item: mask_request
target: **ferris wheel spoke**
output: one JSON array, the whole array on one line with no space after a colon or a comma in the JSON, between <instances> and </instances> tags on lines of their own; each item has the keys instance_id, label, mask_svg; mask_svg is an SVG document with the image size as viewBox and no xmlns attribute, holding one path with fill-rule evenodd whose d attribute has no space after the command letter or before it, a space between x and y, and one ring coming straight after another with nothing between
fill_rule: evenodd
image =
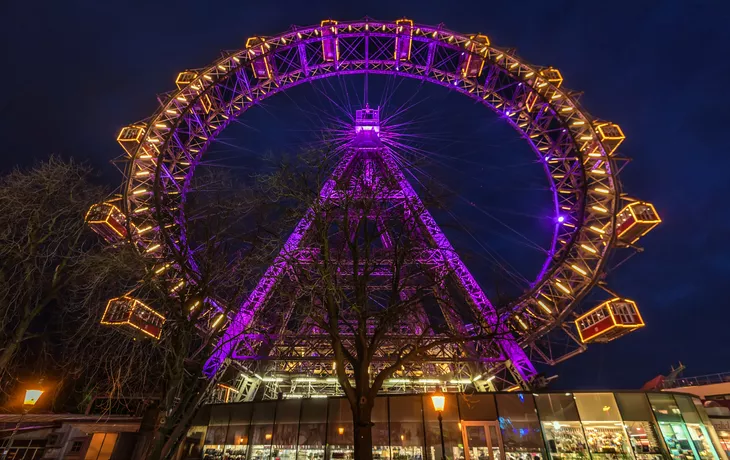
<instances>
[{"instance_id":1,"label":"ferris wheel spoke","mask_svg":"<svg viewBox=\"0 0 730 460\"><path fill-rule=\"evenodd\" d=\"M487 253L491 260L495 262L499 267L510 273L510 276L519 281L518 287L523 288L529 284L528 279L512 266L507 260L500 256L498 252L488 248L489 245L484 243L481 239L476 238L472 232L450 209L445 210L471 238L476 243ZM407 162L403 162L403 169L418 183L422 186L426 185L411 172L412 166L408 165ZM547 251L528 239L528 244L521 240L520 243L532 249L535 249L545 255ZM396 157L396 161L404 161Z\"/></svg>"},{"instance_id":2,"label":"ferris wheel spoke","mask_svg":"<svg viewBox=\"0 0 730 460\"><path fill-rule=\"evenodd\" d=\"M495 216L485 210L478 207L474 206L472 202L468 200L449 187L444 184L441 184L449 191L457 196L462 200L492 219L519 237L532 248L546 254L549 252L536 243ZM412 173L412 169L421 170L412 164L408 164L407 160L401 158L401 161L406 164L405 171L419 183L424 186L422 181Z\"/></svg>"}]
</instances>

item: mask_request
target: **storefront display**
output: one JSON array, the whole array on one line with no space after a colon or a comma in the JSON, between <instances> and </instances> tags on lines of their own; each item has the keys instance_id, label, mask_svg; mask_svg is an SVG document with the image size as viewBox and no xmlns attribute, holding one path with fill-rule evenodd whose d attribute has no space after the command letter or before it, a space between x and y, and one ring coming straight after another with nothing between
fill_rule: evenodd
<instances>
[{"instance_id":1,"label":"storefront display","mask_svg":"<svg viewBox=\"0 0 730 460\"><path fill-rule=\"evenodd\" d=\"M222 460L223 456L224 445L206 445L203 450L203 460Z\"/></svg>"},{"instance_id":2,"label":"storefront display","mask_svg":"<svg viewBox=\"0 0 730 460\"><path fill-rule=\"evenodd\" d=\"M715 460L718 458L715 453L708 435L704 427L699 424L693 424L687 423L686 426L688 431L696 452L702 460Z\"/></svg>"},{"instance_id":3,"label":"storefront display","mask_svg":"<svg viewBox=\"0 0 730 460\"><path fill-rule=\"evenodd\" d=\"M498 394L496 399L499 416L498 421L505 453L506 460L541 460L546 458L545 447L535 406L534 398L526 397L522 394Z\"/></svg>"},{"instance_id":4,"label":"storefront display","mask_svg":"<svg viewBox=\"0 0 730 460\"><path fill-rule=\"evenodd\" d=\"M629 448L627 437L624 431L623 427L585 427L585 432L590 452L593 458L618 458L625 459L632 458Z\"/></svg>"},{"instance_id":5,"label":"storefront display","mask_svg":"<svg viewBox=\"0 0 730 460\"><path fill-rule=\"evenodd\" d=\"M652 423L640 421L634 422L625 422L625 426L634 455L638 460L660 460L664 458L662 454L661 441L660 441Z\"/></svg>"},{"instance_id":6,"label":"storefront display","mask_svg":"<svg viewBox=\"0 0 730 460\"><path fill-rule=\"evenodd\" d=\"M616 399L612 393L579 393L574 395L579 415L581 420L591 456L595 459L609 458L614 459L633 459L632 451Z\"/></svg>"},{"instance_id":7,"label":"storefront display","mask_svg":"<svg viewBox=\"0 0 730 460\"><path fill-rule=\"evenodd\" d=\"M691 460L696 458L693 451L693 448L689 440L689 437L683 425L676 423L659 422L660 428L666 444L673 459L678 460Z\"/></svg>"},{"instance_id":8,"label":"storefront display","mask_svg":"<svg viewBox=\"0 0 730 460\"><path fill-rule=\"evenodd\" d=\"M579 459L585 459L589 458L586 442L582 428L578 422L553 422L549 424L543 424L543 429L550 456L550 458L558 460Z\"/></svg>"},{"instance_id":9,"label":"storefront display","mask_svg":"<svg viewBox=\"0 0 730 460\"><path fill-rule=\"evenodd\" d=\"M674 398L679 408L687 430L695 455L704 460L718 460L719 458L715 450L712 445L712 441L709 435L708 431L700 417L696 407L690 396L676 394Z\"/></svg>"},{"instance_id":10,"label":"storefront display","mask_svg":"<svg viewBox=\"0 0 730 460\"><path fill-rule=\"evenodd\" d=\"M327 431L328 400L324 398L302 400L300 413L298 435L298 445L297 460L324 460Z\"/></svg>"},{"instance_id":11,"label":"storefront display","mask_svg":"<svg viewBox=\"0 0 730 460\"><path fill-rule=\"evenodd\" d=\"M230 415L224 406L215 406L211 409L209 425L205 436L205 440L203 448L203 458L207 460L221 460L223 457L227 435L230 423Z\"/></svg>"},{"instance_id":12,"label":"storefront display","mask_svg":"<svg viewBox=\"0 0 730 460\"><path fill-rule=\"evenodd\" d=\"M717 430L713 422L709 417L702 402L699 398L692 397L692 401L700 418L701 423L708 435L710 444L715 447L715 454L720 454L724 451L727 457L730 451L727 441L723 441L720 435L720 431L723 431L723 436L728 435L721 429Z\"/></svg>"},{"instance_id":13,"label":"storefront display","mask_svg":"<svg viewBox=\"0 0 730 460\"><path fill-rule=\"evenodd\" d=\"M538 414L540 418L549 456L553 459L578 459L589 458L587 443L579 417L575 399L572 393L563 394L535 394Z\"/></svg>"},{"instance_id":14,"label":"storefront display","mask_svg":"<svg viewBox=\"0 0 730 460\"><path fill-rule=\"evenodd\" d=\"M700 402L680 394L627 392L619 393L579 393L508 393L446 394L441 431L437 414L428 395L391 395L377 398L371 416L374 460L661 460L720 460L721 441ZM354 460L354 428L349 402L344 398L307 398L209 406L208 425L201 428L197 443L203 448L196 451L202 460ZM442 456L442 432L446 459Z\"/></svg>"},{"instance_id":15,"label":"storefront display","mask_svg":"<svg viewBox=\"0 0 730 460\"><path fill-rule=\"evenodd\" d=\"M297 455L297 460L324 460L324 448L320 447L314 448L307 446L300 446Z\"/></svg>"}]
</instances>

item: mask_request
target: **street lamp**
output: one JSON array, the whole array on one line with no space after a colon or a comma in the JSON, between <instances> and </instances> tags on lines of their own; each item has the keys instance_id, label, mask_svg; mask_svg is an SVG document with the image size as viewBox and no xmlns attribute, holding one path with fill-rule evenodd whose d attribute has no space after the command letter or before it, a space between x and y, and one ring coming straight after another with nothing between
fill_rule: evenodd
<instances>
[{"instance_id":1,"label":"street lamp","mask_svg":"<svg viewBox=\"0 0 730 460\"><path fill-rule=\"evenodd\" d=\"M443 422L442 414L444 410L445 406L445 395L439 390L431 396L431 398L434 408L438 415L439 426L442 451L442 460L446 460L445 442L444 440L443 425L442 420Z\"/></svg>"},{"instance_id":2,"label":"street lamp","mask_svg":"<svg viewBox=\"0 0 730 460\"><path fill-rule=\"evenodd\" d=\"M23 411L15 427L12 432L7 444L2 454L2 460L6 460L13 440L17 432L24 417L32 408L36 404L38 400L44 392L43 390L26 390L23 403Z\"/></svg>"},{"instance_id":3,"label":"street lamp","mask_svg":"<svg viewBox=\"0 0 730 460\"><path fill-rule=\"evenodd\" d=\"M28 407L28 410L35 405L37 401L44 392L43 390L26 390L25 394L24 403L24 407Z\"/></svg>"}]
</instances>

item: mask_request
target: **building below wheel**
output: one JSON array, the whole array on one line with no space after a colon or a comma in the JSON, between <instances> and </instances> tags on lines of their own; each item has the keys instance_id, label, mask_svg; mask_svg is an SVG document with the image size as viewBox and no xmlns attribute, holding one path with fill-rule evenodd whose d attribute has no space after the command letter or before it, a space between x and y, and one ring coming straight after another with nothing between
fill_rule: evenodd
<instances>
[{"instance_id":1,"label":"building below wheel","mask_svg":"<svg viewBox=\"0 0 730 460\"><path fill-rule=\"evenodd\" d=\"M701 399L686 394L670 392L602 392L502 393L447 394L443 416L443 438L447 460L623 459L652 460L656 459L697 460L728 459ZM181 449L180 458L214 460L255 460L266 459L289 460L347 460L353 458L353 426L349 404L343 397L311 397L304 398L208 405L204 407ZM377 398L373 414L373 458L383 460L442 460L441 441L438 418L428 394L384 395Z\"/></svg>"},{"instance_id":2,"label":"building below wheel","mask_svg":"<svg viewBox=\"0 0 730 460\"><path fill-rule=\"evenodd\" d=\"M645 384L644 389L651 390L659 390L683 393L699 397L719 437L722 449L730 456L730 372L692 377L682 377L678 376L684 371L684 366L680 364L678 368L672 370L668 376L658 376Z\"/></svg>"}]
</instances>

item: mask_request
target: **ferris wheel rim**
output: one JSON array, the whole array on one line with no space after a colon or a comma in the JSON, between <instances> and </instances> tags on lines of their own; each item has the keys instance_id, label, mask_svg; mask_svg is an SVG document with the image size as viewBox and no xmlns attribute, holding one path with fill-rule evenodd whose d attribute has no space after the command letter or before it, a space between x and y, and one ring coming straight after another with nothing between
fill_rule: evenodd
<instances>
[{"instance_id":1,"label":"ferris wheel rim","mask_svg":"<svg viewBox=\"0 0 730 460\"><path fill-rule=\"evenodd\" d=\"M579 209L575 211L575 226L560 251L555 251L563 221L556 223L550 252L536 280L508 310L509 315L527 317L526 308L539 304L543 290L553 282L552 292L566 286L571 291L561 306L557 301L550 305L556 310L539 328L531 325L519 336L522 343L526 344L555 327L574 309L577 302L597 281L604 268L609 253L612 248L616 213L619 209L620 186L616 164L598 136L593 117L587 114L568 92L553 83L539 77L542 68L530 65L504 50L494 47L489 43L484 54L485 63L497 69L499 63L488 60L501 55L505 63L502 71L539 94L534 85L547 83L550 95L573 108L565 119L584 122L579 126L586 126L575 132L592 137L592 148L604 162L606 180L599 183L611 185L607 188L610 205L604 208L605 215L603 227L595 227L603 230L600 243L592 248L601 252L587 280L575 291L567 279L560 283L559 272L564 272L586 226L590 182L585 159L574 130L569 130L570 143L575 149L579 165L577 169L582 180L578 200ZM190 86L183 86L170 95L170 99L151 117L142 139L129 164L123 202L126 213L132 223L136 221L138 207L132 200L140 187L135 181L135 162L145 151L141 148L147 143L159 151L155 168L153 193L155 218L162 236L158 243L173 253L173 260L182 265L191 260L183 233L179 234L176 242L164 223L169 216L163 199L168 198L169 192L161 183L171 175L165 168L163 155L176 147L171 145L177 130L185 120L184 115L194 113L202 98L209 97L230 78L248 67L261 56L276 57L276 51L320 45L325 41L323 34L316 33L324 26L312 26L305 28L299 28L263 39L268 51L252 58L247 49L235 51L216 61L209 67L196 71L201 89L191 91ZM284 73L248 88L248 96L263 92L248 105L242 102L240 111L228 113L227 121L208 122L215 127L193 157L200 158L218 134L228 123L262 100L302 84L333 76L372 73L419 79L455 90L481 102L500 115L527 140L540 159L550 181L556 215L561 215L559 190L548 160L541 156L539 148L522 125L524 110L511 114L490 103L488 96L495 93L479 92L481 83L478 77L472 80L456 73L442 72L438 77L430 75L437 69L425 69L397 59L394 55L393 59L367 59L363 62L339 60L335 63L323 63L307 68L306 77L293 78L293 73ZM466 45L474 36L459 34L443 28L412 24L412 31L417 29L422 32L420 37L411 36L411 40L427 42L429 47L440 47L472 55L477 54ZM397 39L399 35L397 22L355 21L335 24L340 37L361 36ZM192 164L177 192L181 197L177 216L184 219L184 203L196 165ZM159 127L170 107L179 112L174 127L168 129L166 136ZM546 109L553 106L551 100L542 101ZM524 77L531 72L536 76L531 82ZM178 110L180 98L185 105L183 110ZM206 86L206 75L213 83ZM196 270L192 265L183 271ZM560 252L560 257L555 261L556 252ZM528 115L527 122L534 122Z\"/></svg>"}]
</instances>

